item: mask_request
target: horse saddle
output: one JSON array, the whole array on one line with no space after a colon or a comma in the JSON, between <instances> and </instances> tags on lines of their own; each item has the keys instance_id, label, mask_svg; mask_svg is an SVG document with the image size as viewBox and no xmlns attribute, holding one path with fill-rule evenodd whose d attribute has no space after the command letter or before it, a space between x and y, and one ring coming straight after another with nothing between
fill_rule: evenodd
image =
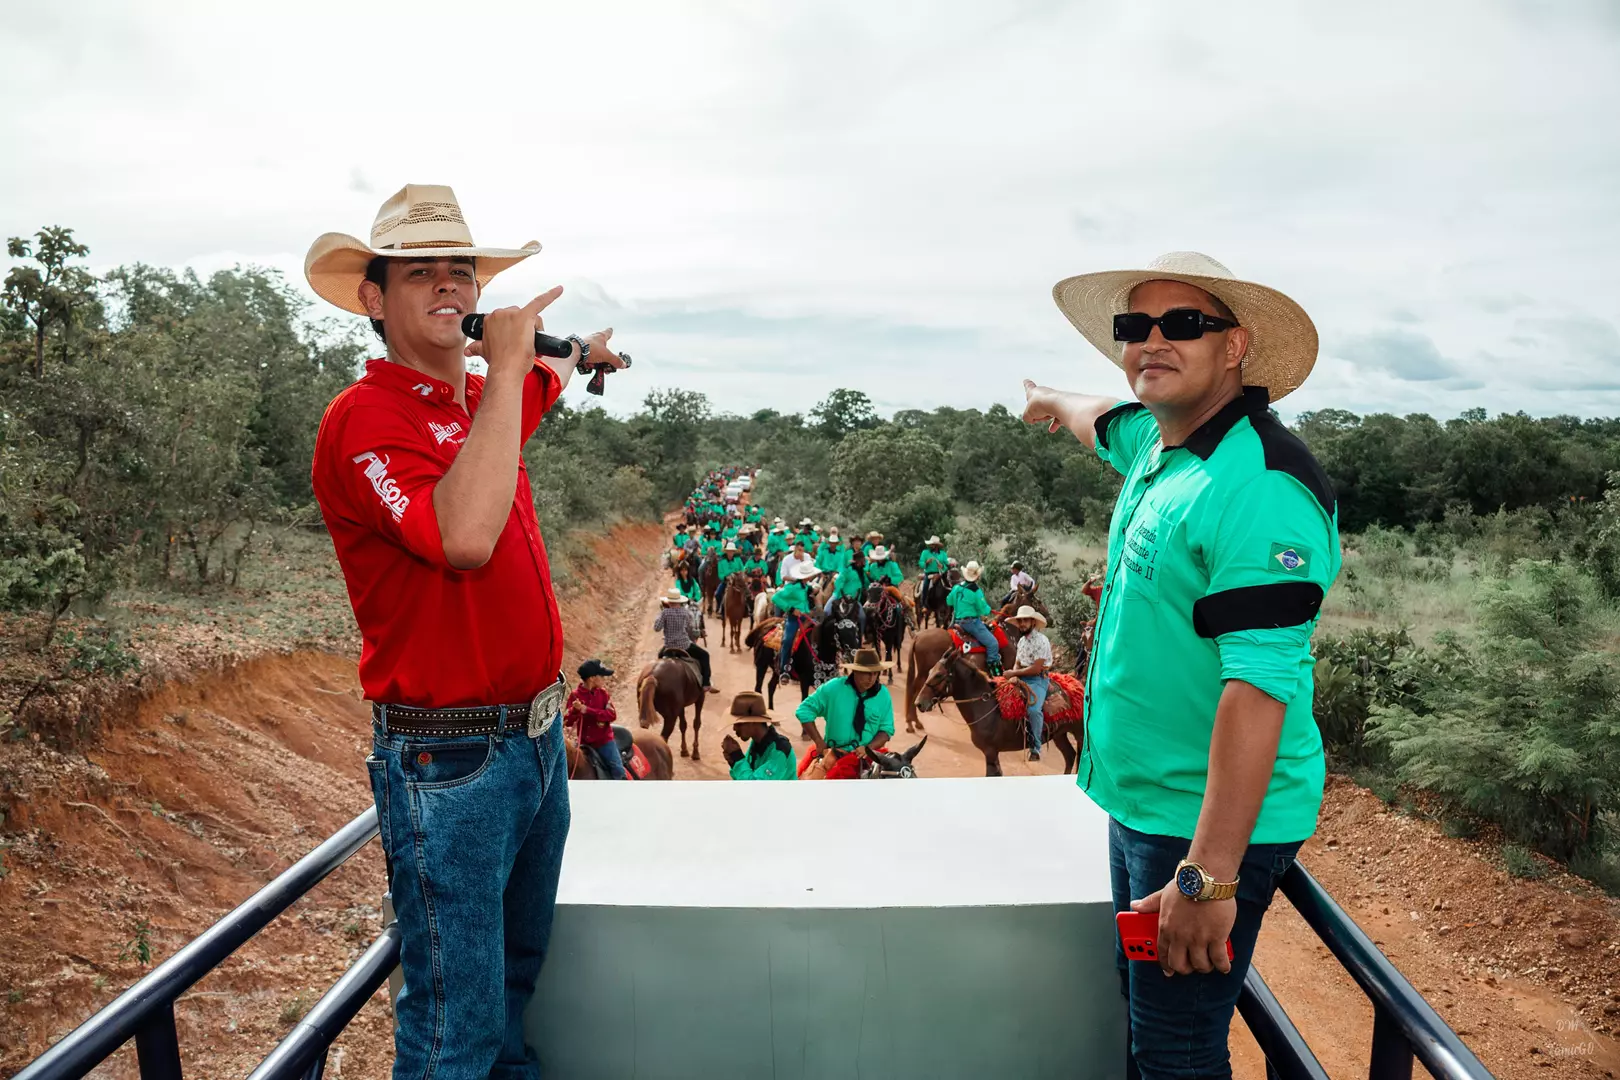
<instances>
[{"instance_id":1,"label":"horse saddle","mask_svg":"<svg viewBox=\"0 0 1620 1080\"><path fill-rule=\"evenodd\" d=\"M950 631L953 646L967 655L978 654L982 656L985 652L984 646L975 639L964 635L954 627ZM998 623L989 623L990 628L998 644L998 648L1004 649L1008 646L1009 642L1003 627Z\"/></svg>"},{"instance_id":2,"label":"horse saddle","mask_svg":"<svg viewBox=\"0 0 1620 1080\"><path fill-rule=\"evenodd\" d=\"M612 730L621 760L624 764L627 779L643 779L648 771L649 763L639 749L635 747L631 730L619 725L613 725ZM581 744L581 748L590 764L598 780L606 780L613 779L596 748L588 744Z\"/></svg>"},{"instance_id":3,"label":"horse saddle","mask_svg":"<svg viewBox=\"0 0 1620 1080\"><path fill-rule=\"evenodd\" d=\"M671 659L678 660L688 665L694 676L701 681L701 670L696 659L683 649L678 647L666 647L658 652L658 659Z\"/></svg>"}]
</instances>

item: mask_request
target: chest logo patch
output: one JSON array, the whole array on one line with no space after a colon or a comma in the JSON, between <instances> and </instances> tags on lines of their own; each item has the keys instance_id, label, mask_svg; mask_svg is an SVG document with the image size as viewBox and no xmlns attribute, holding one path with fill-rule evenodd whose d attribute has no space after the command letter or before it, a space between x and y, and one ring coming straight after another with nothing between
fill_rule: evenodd
<instances>
[{"instance_id":1,"label":"chest logo patch","mask_svg":"<svg viewBox=\"0 0 1620 1080\"><path fill-rule=\"evenodd\" d=\"M464 430L459 422L453 422L445 424L429 421L429 427L438 445L442 445L448 441L455 441L458 445L465 442L465 438L455 439Z\"/></svg>"},{"instance_id":2,"label":"chest logo patch","mask_svg":"<svg viewBox=\"0 0 1620 1080\"><path fill-rule=\"evenodd\" d=\"M1302 549L1296 546L1273 543L1270 550L1271 571L1301 577L1307 576L1310 563L1308 554Z\"/></svg>"}]
</instances>

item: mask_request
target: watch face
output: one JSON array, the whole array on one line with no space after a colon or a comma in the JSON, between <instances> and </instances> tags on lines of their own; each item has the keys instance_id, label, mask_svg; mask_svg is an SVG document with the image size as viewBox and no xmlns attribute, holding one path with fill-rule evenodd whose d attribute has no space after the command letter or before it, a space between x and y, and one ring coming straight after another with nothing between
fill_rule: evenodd
<instances>
[{"instance_id":1,"label":"watch face","mask_svg":"<svg viewBox=\"0 0 1620 1080\"><path fill-rule=\"evenodd\" d=\"M1178 889L1185 895L1191 898L1197 897L1203 890L1203 879L1198 870L1192 866L1185 866L1177 874L1176 881Z\"/></svg>"}]
</instances>

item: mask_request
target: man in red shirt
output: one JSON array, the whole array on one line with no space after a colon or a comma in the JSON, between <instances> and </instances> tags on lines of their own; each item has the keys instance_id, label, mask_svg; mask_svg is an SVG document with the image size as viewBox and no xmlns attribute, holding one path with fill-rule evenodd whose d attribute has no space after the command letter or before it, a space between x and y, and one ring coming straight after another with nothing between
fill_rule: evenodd
<instances>
[{"instance_id":1,"label":"man in red shirt","mask_svg":"<svg viewBox=\"0 0 1620 1080\"><path fill-rule=\"evenodd\" d=\"M570 359L548 363L533 354L540 312L562 292L556 287L525 305L488 313L482 341L469 345L460 328L490 277L539 250L476 247L450 188L411 184L382 205L368 243L334 232L316 239L306 259L306 276L317 294L345 310L369 317L388 352L329 405L316 441L312 483L346 580L362 640L360 680L374 711L374 749L367 760L401 938L404 985L396 1003L396 1077L538 1079L538 1060L522 1039L522 1016L546 951L569 812L559 713L564 695L559 614L521 450L584 356L620 367L605 331L577 344ZM469 356L483 357L488 376L466 372Z\"/></svg>"}]
</instances>

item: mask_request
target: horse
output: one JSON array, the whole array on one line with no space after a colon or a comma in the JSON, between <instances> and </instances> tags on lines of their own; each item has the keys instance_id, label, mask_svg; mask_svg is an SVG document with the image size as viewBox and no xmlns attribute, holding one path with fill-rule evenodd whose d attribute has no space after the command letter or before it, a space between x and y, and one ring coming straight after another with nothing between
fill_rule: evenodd
<instances>
[{"instance_id":1,"label":"horse","mask_svg":"<svg viewBox=\"0 0 1620 1080\"><path fill-rule=\"evenodd\" d=\"M1022 586L1011 594L1007 602L996 613L1005 619L1012 617L1021 606L1030 606L1050 622L1051 615L1049 611L1039 595L1038 590Z\"/></svg>"},{"instance_id":2,"label":"horse","mask_svg":"<svg viewBox=\"0 0 1620 1080\"><path fill-rule=\"evenodd\" d=\"M897 664L900 658L906 629L906 614L898 589L875 581L867 588L867 623L868 635L874 646L882 649L886 660ZM890 667L887 681L892 684L894 668Z\"/></svg>"},{"instance_id":3,"label":"horse","mask_svg":"<svg viewBox=\"0 0 1620 1080\"><path fill-rule=\"evenodd\" d=\"M918 708L928 711L945 698L953 699L959 712L968 725L971 741L984 754L987 776L1003 776L998 756L1003 751L1024 749L1027 745L1026 720L1022 714L1013 719L1003 718L992 679L957 649L948 651L930 668L914 701ZM1083 720L1056 722L1048 720L1043 735L1056 745L1063 756L1065 775L1077 769L1079 745L1083 745Z\"/></svg>"},{"instance_id":4,"label":"horse","mask_svg":"<svg viewBox=\"0 0 1620 1080\"><path fill-rule=\"evenodd\" d=\"M907 657L905 703L906 732L924 731L915 704L923 684L918 672L926 675L945 654L956 650L949 629L937 628L918 631L913 637L911 654ZM1002 650L1001 659L1003 667L1013 666L1016 656L1016 643L1014 635L1009 635L1009 645Z\"/></svg>"},{"instance_id":5,"label":"horse","mask_svg":"<svg viewBox=\"0 0 1620 1080\"><path fill-rule=\"evenodd\" d=\"M726 641L729 652L741 652L741 626L746 615L752 623L752 602L750 593L751 583L746 588L741 575L734 574L728 581L724 596L722 619L722 638Z\"/></svg>"},{"instance_id":6,"label":"horse","mask_svg":"<svg viewBox=\"0 0 1620 1080\"><path fill-rule=\"evenodd\" d=\"M698 571L701 594L703 598L703 615L719 615L716 603L716 595L719 586L718 559L714 556L706 556L700 560Z\"/></svg>"},{"instance_id":7,"label":"horse","mask_svg":"<svg viewBox=\"0 0 1620 1080\"><path fill-rule=\"evenodd\" d=\"M850 597L835 597L826 605L822 622L831 625L831 635L836 661L840 663L847 662L862 643L859 618L860 601Z\"/></svg>"},{"instance_id":8,"label":"horse","mask_svg":"<svg viewBox=\"0 0 1620 1080\"><path fill-rule=\"evenodd\" d=\"M867 747L868 760L862 765L862 779L906 779L918 777L913 764L914 760L928 740L926 735L907 750L893 753L883 750Z\"/></svg>"},{"instance_id":9,"label":"horse","mask_svg":"<svg viewBox=\"0 0 1620 1080\"><path fill-rule=\"evenodd\" d=\"M926 627L931 617L936 627L947 627L950 622L950 610L946 600L951 587L960 578L952 579L950 575L954 572L934 574L930 576L926 588L919 580L915 595L919 630Z\"/></svg>"},{"instance_id":10,"label":"horse","mask_svg":"<svg viewBox=\"0 0 1620 1080\"><path fill-rule=\"evenodd\" d=\"M655 662L642 668L637 681L638 716L641 729L649 729L657 716L663 719L662 737L667 741L678 722L681 735L680 755L698 761L702 711L706 695L696 661L679 649L665 649ZM693 741L689 754L686 738L687 725L685 711L688 706L694 706Z\"/></svg>"},{"instance_id":11,"label":"horse","mask_svg":"<svg viewBox=\"0 0 1620 1080\"><path fill-rule=\"evenodd\" d=\"M643 780L673 780L673 760L669 744L655 732L637 730L630 733L633 744L641 749L650 766L649 774ZM565 733L565 751L569 779L589 781L601 779L573 734Z\"/></svg>"},{"instance_id":12,"label":"horse","mask_svg":"<svg viewBox=\"0 0 1620 1080\"><path fill-rule=\"evenodd\" d=\"M835 628L829 619L809 616L813 630L799 644L789 661L791 678L799 684L802 702L817 686L837 675ZM774 694L781 681L779 653L764 642L772 630L781 626L784 620L774 616L757 623L744 642L752 650L756 677L754 691L767 693L767 708L774 708ZM801 625L806 617L801 616Z\"/></svg>"}]
</instances>

